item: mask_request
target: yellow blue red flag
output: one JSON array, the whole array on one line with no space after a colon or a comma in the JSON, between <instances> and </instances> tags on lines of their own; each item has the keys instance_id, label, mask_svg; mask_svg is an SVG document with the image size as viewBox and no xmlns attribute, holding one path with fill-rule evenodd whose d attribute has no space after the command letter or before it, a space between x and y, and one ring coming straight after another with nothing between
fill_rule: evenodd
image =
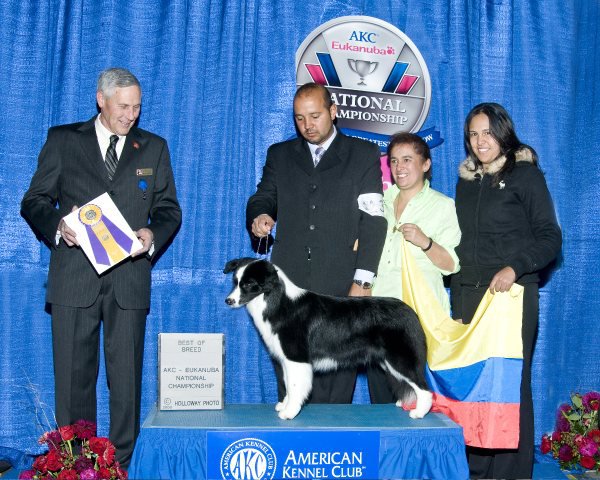
<instances>
[{"instance_id":1,"label":"yellow blue red flag","mask_svg":"<svg viewBox=\"0 0 600 480\"><path fill-rule=\"evenodd\" d=\"M487 290L470 324L464 325L448 316L426 282L404 242L403 262L402 266L403 300L416 311L426 334L428 351L428 365L427 378L434 396L433 411L442 412L462 426L466 445L483 448L517 448L519 437L519 412L521 375L523 359L521 334L523 290L522 285L514 284L509 292L492 294Z\"/></svg>"}]
</instances>

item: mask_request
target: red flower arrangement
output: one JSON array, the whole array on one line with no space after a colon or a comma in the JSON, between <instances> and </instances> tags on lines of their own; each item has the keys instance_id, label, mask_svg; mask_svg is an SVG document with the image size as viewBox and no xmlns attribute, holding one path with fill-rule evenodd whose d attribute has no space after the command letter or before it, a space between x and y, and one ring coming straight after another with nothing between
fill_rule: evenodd
<instances>
[{"instance_id":1,"label":"red flower arrangement","mask_svg":"<svg viewBox=\"0 0 600 480\"><path fill-rule=\"evenodd\" d=\"M561 468L568 470L586 469L600 471L600 427L599 423L600 393L592 391L582 396L577 393L571 396L571 404L564 404L560 406L557 412L555 431L551 434L542 435L541 452L545 454L551 453L554 458L558 460Z\"/></svg>"},{"instance_id":2,"label":"red flower arrangement","mask_svg":"<svg viewBox=\"0 0 600 480\"><path fill-rule=\"evenodd\" d=\"M39 444L48 444L48 452L37 457L33 463L32 468L21 473L18 479L33 480L47 479L70 480L124 480L128 479L127 472L120 468L119 462L115 462L115 448L107 438L101 437L96 437L96 425L92 422L80 420L72 425L64 426L52 431L45 432L39 440Z\"/></svg>"}]
</instances>

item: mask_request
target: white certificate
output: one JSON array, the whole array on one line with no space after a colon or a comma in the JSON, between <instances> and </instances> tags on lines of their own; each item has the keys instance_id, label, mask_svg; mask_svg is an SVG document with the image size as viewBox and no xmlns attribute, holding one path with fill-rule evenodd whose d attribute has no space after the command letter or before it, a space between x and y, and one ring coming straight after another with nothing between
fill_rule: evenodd
<instances>
[{"instance_id":1,"label":"white certificate","mask_svg":"<svg viewBox=\"0 0 600 480\"><path fill-rule=\"evenodd\" d=\"M76 233L79 244L98 274L100 274L129 257L134 252L140 250L143 246L108 194L104 193L64 218L67 225Z\"/></svg>"}]
</instances>

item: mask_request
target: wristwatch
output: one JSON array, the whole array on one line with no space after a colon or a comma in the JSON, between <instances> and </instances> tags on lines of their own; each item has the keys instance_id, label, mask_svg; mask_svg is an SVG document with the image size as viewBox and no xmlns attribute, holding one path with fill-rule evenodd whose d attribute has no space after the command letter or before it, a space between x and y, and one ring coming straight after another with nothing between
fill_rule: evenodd
<instances>
[{"instance_id":1,"label":"wristwatch","mask_svg":"<svg viewBox=\"0 0 600 480\"><path fill-rule=\"evenodd\" d=\"M373 284L369 282L364 282L361 280L355 279L354 278L353 283L367 290L372 288Z\"/></svg>"}]
</instances>

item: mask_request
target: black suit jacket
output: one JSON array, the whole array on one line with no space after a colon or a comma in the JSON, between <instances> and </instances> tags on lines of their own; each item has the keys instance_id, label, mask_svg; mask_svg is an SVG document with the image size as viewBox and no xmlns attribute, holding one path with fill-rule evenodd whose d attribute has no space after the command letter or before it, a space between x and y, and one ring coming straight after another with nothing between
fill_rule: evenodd
<instances>
[{"instance_id":1,"label":"black suit jacket","mask_svg":"<svg viewBox=\"0 0 600 480\"><path fill-rule=\"evenodd\" d=\"M276 220L276 235L271 258L297 285L321 293L347 296L356 268L376 272L386 233L386 222L383 216L367 214L359 209L358 195L373 193L382 195L382 188L379 149L372 143L346 136L339 132L318 165L314 168L312 157L306 141L300 138L276 144L269 148L262 178L255 193L248 201L246 215L248 225L260 214L267 213Z\"/></svg>"},{"instance_id":2,"label":"black suit jacket","mask_svg":"<svg viewBox=\"0 0 600 480\"><path fill-rule=\"evenodd\" d=\"M167 143L161 137L135 127L128 133L113 181L109 180L95 131L95 117L86 122L50 128L47 140L39 156L37 169L21 204L22 213L43 236L51 247L51 256L46 299L49 303L75 307L88 307L94 302L100 291L101 279L79 247L67 247L62 238L56 246L56 231L61 218L70 213L74 205L81 206L105 192L109 194L133 230L147 227L154 233L155 254L166 244L181 223L181 211L177 198ZM151 258L143 254L134 259L130 258L103 274L112 278L119 307L126 309L146 309L150 304ZM147 186L145 194L139 180L145 180Z\"/></svg>"}]
</instances>

